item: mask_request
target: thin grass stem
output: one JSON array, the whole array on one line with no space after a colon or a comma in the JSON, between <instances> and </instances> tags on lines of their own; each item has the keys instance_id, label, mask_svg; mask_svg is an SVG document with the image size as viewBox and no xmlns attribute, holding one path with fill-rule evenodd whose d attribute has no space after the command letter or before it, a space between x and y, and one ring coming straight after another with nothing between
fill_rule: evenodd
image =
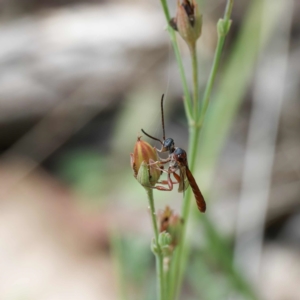
<instances>
[{"instance_id":1,"label":"thin grass stem","mask_svg":"<svg viewBox=\"0 0 300 300\"><path fill-rule=\"evenodd\" d=\"M197 120L198 114L198 109L199 97L198 93L199 89L198 80L198 70L197 53L195 45L194 45L190 47L191 57L192 63L193 81L193 104L194 116L194 120Z\"/></svg>"}]
</instances>

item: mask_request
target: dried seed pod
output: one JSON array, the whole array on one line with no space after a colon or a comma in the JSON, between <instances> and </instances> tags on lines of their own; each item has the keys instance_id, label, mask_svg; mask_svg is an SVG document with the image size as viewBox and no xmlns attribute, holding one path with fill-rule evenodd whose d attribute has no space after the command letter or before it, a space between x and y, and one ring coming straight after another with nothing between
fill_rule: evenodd
<instances>
[{"instance_id":1,"label":"dried seed pod","mask_svg":"<svg viewBox=\"0 0 300 300\"><path fill-rule=\"evenodd\" d=\"M195 47L196 41L200 37L201 33L202 25L202 16L199 11L197 3L195 0L178 0L177 5L177 10L176 17L171 19L169 23L173 29L178 31L182 38L185 40L189 47Z\"/></svg>"}]
</instances>

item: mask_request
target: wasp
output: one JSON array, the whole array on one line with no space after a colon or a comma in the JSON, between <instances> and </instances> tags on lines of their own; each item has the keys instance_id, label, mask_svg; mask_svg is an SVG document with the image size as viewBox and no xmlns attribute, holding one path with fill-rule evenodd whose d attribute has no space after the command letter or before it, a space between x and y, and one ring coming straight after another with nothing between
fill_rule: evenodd
<instances>
[{"instance_id":1,"label":"wasp","mask_svg":"<svg viewBox=\"0 0 300 300\"><path fill-rule=\"evenodd\" d=\"M206 208L206 204L203 196L197 184L195 179L190 170L188 166L187 156L186 151L181 148L175 146L174 140L171 138L165 138L164 113L163 109L163 105L164 95L162 95L161 102L161 114L163 134L163 140L161 140L152 136L147 133L142 129L141 130L145 135L154 140L158 141L162 145L161 149L155 148L158 153L170 152L168 158L153 163L160 165L161 171L167 173L167 180L161 181L159 182L161 185L156 185L151 188L164 191L169 191L173 190L173 185L179 183L178 192L184 192L188 187L190 185L194 194L198 208L201 212L205 212ZM164 170L161 166L169 162L169 166L167 170ZM171 174L175 178L176 182L172 181ZM179 169L179 175L176 173ZM169 187L161 186L163 185L167 185Z\"/></svg>"}]
</instances>

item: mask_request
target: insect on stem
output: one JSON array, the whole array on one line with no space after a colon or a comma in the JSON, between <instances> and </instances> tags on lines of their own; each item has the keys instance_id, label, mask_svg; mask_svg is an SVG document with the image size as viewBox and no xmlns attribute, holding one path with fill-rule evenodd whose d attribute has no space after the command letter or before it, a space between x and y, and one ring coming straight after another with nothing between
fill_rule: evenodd
<instances>
[{"instance_id":1,"label":"insect on stem","mask_svg":"<svg viewBox=\"0 0 300 300\"><path fill-rule=\"evenodd\" d=\"M142 131L145 135L154 140L159 141L162 145L161 149L155 148L157 152L162 153L169 152L169 157L165 159L160 158L159 164L162 165L169 163L169 166L167 170L161 171L168 174L167 180L159 182L160 185L156 185L151 187L151 189L155 189L163 191L170 191L173 189L173 185L179 183L178 192L184 192L188 187L190 185L194 194L196 202L198 208L201 212L205 212L206 208L206 204L203 196L191 172L188 167L188 164L186 151L178 147L175 147L173 138L165 138L164 113L163 107L164 93L161 99L161 114L163 134L163 141L148 134L142 129ZM171 175L175 178L176 182L172 182ZM175 172L179 171L179 175ZM162 185L167 185L167 187Z\"/></svg>"}]
</instances>

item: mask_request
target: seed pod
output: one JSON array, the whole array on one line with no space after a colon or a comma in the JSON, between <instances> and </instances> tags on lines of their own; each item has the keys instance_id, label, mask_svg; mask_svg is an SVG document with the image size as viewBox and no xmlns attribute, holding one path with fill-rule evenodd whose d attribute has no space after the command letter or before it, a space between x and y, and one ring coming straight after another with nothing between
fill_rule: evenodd
<instances>
[{"instance_id":1,"label":"seed pod","mask_svg":"<svg viewBox=\"0 0 300 300\"><path fill-rule=\"evenodd\" d=\"M176 17L171 19L169 23L173 29L178 31L182 38L185 40L189 47L195 47L196 41L200 37L201 33L202 25L202 16L199 11L197 3L195 0L181 0L183 1L178 0L177 5L177 10Z\"/></svg>"}]
</instances>

